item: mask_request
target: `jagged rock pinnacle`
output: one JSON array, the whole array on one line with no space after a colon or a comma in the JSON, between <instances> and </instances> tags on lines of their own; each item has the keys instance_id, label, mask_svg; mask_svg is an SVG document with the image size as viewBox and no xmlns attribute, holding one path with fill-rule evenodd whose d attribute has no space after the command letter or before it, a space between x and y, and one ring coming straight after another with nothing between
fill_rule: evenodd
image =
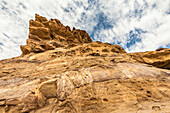
<instances>
[{"instance_id":1,"label":"jagged rock pinnacle","mask_svg":"<svg viewBox=\"0 0 170 113\"><path fill-rule=\"evenodd\" d=\"M43 52L48 50L52 50L58 47L63 47L74 46L79 44L88 43L92 42L92 40L89 36L87 32L85 30L81 30L73 28L73 30L71 30L69 26L64 26L60 21L56 19L52 19L48 21L45 17L39 16L37 13L35 16L35 20L30 20L29 25L29 38L27 41L27 45L23 46L21 46L22 54L23 56L32 52L37 53Z\"/></svg>"}]
</instances>

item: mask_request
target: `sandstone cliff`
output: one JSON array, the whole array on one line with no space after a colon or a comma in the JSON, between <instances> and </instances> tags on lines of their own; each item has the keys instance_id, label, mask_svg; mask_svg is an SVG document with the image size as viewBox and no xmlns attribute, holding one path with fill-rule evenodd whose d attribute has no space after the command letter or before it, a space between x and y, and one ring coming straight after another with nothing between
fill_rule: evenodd
<instances>
[{"instance_id":1,"label":"sandstone cliff","mask_svg":"<svg viewBox=\"0 0 170 113\"><path fill-rule=\"evenodd\" d=\"M64 26L59 20L55 19L47 20L47 19L36 14L35 20L30 20L30 29L29 38L27 41L27 45L21 46L22 55L18 57L0 61L0 113L70 113L68 112L75 113L166 113L170 112L170 49L159 49L155 51L132 53L126 53L124 49L117 45L99 42L93 42L86 31L73 28L72 31L69 26Z\"/></svg>"},{"instance_id":2,"label":"sandstone cliff","mask_svg":"<svg viewBox=\"0 0 170 113\"><path fill-rule=\"evenodd\" d=\"M29 29L30 33L29 34L29 38L27 41L27 45L23 46L21 46L21 49L23 53L23 55L28 54L32 52L37 53L43 52L48 50L52 50L58 47L63 47L76 46L77 44L88 43L92 42L91 38L89 36L86 32L86 31L73 28L73 30L71 30L69 26L64 26L60 21L56 19L52 19L48 21L45 17L42 17L37 14L35 16L35 20L30 20L30 24Z\"/></svg>"}]
</instances>

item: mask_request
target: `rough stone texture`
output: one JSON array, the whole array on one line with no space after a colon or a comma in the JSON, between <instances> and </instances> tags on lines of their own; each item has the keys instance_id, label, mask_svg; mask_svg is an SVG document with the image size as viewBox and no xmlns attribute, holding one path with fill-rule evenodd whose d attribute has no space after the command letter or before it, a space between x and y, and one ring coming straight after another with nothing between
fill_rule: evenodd
<instances>
[{"instance_id":1,"label":"rough stone texture","mask_svg":"<svg viewBox=\"0 0 170 113\"><path fill-rule=\"evenodd\" d=\"M160 68L170 69L170 49L164 48L159 48L161 49L158 49L155 51L141 52L137 53L133 53L131 54L134 59L142 63L146 63Z\"/></svg>"},{"instance_id":2,"label":"rough stone texture","mask_svg":"<svg viewBox=\"0 0 170 113\"><path fill-rule=\"evenodd\" d=\"M170 69L169 64L170 56L170 49L161 48L155 51L134 53L127 53L120 46L107 43L98 42L92 42L88 34L84 31L73 29L71 32L70 27L61 25L60 20L52 19L49 22L46 18L36 15L36 19L30 21L30 31L29 38L27 41L27 45L21 47L23 54L19 57L3 60L0 61L0 113L69 113L67 112L76 113L170 113Z\"/></svg>"},{"instance_id":3,"label":"rough stone texture","mask_svg":"<svg viewBox=\"0 0 170 113\"><path fill-rule=\"evenodd\" d=\"M74 46L79 44L92 42L91 38L89 36L86 32L86 31L73 28L73 30L71 30L69 26L64 26L60 21L56 19L52 19L48 21L45 17L39 16L37 13L35 16L35 20L30 20L29 33L29 38L27 41L27 45L23 46L21 46L22 54L23 56L32 52L37 53L43 52L48 50L52 50L58 47L65 47Z\"/></svg>"}]
</instances>

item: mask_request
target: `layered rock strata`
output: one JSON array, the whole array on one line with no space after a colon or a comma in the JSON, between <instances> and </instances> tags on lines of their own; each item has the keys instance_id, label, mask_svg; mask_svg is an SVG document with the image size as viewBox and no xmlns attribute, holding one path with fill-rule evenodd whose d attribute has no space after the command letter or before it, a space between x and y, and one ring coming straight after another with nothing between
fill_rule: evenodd
<instances>
[{"instance_id":1,"label":"layered rock strata","mask_svg":"<svg viewBox=\"0 0 170 113\"><path fill-rule=\"evenodd\" d=\"M69 26L64 26L60 21L55 19L47 20L46 18L36 15L35 20L30 20L30 29L29 38L27 41L27 45L21 47L22 55L18 57L0 61L0 113L166 113L170 112L170 66L170 49L164 49L162 48L155 51L132 53L128 53L122 48L120 46L107 43L98 42L93 42L89 36L85 31L76 29L70 30Z\"/></svg>"},{"instance_id":2,"label":"layered rock strata","mask_svg":"<svg viewBox=\"0 0 170 113\"><path fill-rule=\"evenodd\" d=\"M170 69L170 49L164 48L160 48L162 49L158 49L155 51L151 51L145 52L133 53L131 54L133 58L139 62L149 64L157 67L160 68Z\"/></svg>"},{"instance_id":3,"label":"layered rock strata","mask_svg":"<svg viewBox=\"0 0 170 113\"><path fill-rule=\"evenodd\" d=\"M60 21L56 19L52 19L48 21L45 17L39 16L37 13L35 16L35 20L30 20L29 25L29 38L27 41L27 45L23 46L21 46L22 54L23 56L32 52L37 53L43 52L48 50L52 50L59 47L63 47L76 46L77 44L88 43L92 42L91 38L89 36L85 30L81 30L73 28L73 30L71 30L69 26L64 26Z\"/></svg>"}]
</instances>

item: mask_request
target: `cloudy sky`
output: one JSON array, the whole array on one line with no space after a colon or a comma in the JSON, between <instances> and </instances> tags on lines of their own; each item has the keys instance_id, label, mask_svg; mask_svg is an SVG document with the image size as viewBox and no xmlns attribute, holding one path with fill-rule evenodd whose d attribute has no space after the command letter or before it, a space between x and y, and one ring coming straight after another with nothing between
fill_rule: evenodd
<instances>
[{"instance_id":1,"label":"cloudy sky","mask_svg":"<svg viewBox=\"0 0 170 113\"><path fill-rule=\"evenodd\" d=\"M15 2L11 0L0 0L0 59L4 59L14 57L20 55L21 53L19 46L26 44L26 40L28 37L29 30L28 32L29 23L28 25L30 19L34 19L35 13L47 17L47 19L56 18L60 20L64 25L68 25L71 27L75 26L77 28L86 30L94 41L98 41L107 42L120 45L128 52L133 52L154 50L160 47L166 47L170 48L170 0L107 0L15 0Z\"/></svg>"}]
</instances>

